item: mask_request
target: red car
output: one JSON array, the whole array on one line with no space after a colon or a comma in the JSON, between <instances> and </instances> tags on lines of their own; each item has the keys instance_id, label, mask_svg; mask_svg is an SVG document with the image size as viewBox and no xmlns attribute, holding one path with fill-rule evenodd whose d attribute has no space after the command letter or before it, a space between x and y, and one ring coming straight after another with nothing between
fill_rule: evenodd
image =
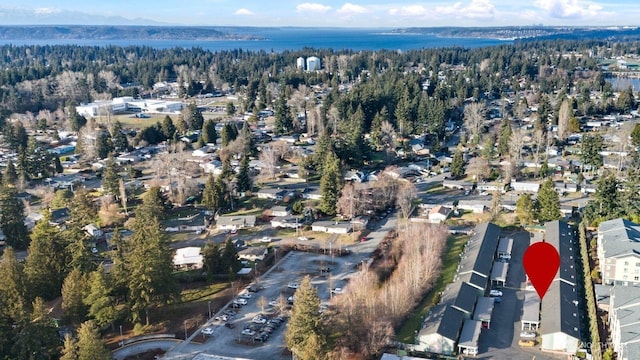
<instances>
[{"instance_id":1,"label":"red car","mask_svg":"<svg viewBox=\"0 0 640 360\"><path fill-rule=\"evenodd\" d=\"M362 237L361 240L361 242L366 242L367 241L367 237Z\"/></svg>"}]
</instances>

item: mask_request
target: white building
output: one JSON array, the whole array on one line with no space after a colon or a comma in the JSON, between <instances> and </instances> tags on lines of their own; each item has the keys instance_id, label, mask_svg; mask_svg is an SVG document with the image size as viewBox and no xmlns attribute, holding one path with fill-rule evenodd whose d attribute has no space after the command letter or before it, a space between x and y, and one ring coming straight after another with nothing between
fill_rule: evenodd
<instances>
[{"instance_id":1,"label":"white building","mask_svg":"<svg viewBox=\"0 0 640 360\"><path fill-rule=\"evenodd\" d=\"M306 59L306 70L309 71L315 71L320 70L321 66L321 62L319 58L314 56L312 56Z\"/></svg>"},{"instance_id":2,"label":"white building","mask_svg":"<svg viewBox=\"0 0 640 360\"><path fill-rule=\"evenodd\" d=\"M199 269L203 267L203 257L201 254L201 247L187 247L185 248L181 248L176 250L176 254L174 255L173 262L175 266L184 269Z\"/></svg>"},{"instance_id":3,"label":"white building","mask_svg":"<svg viewBox=\"0 0 640 360\"><path fill-rule=\"evenodd\" d=\"M597 251L603 282L608 285L615 284L619 285L640 284L640 225L634 223L623 219L619 218L603 222L599 225L597 236Z\"/></svg>"},{"instance_id":4,"label":"white building","mask_svg":"<svg viewBox=\"0 0 640 360\"><path fill-rule=\"evenodd\" d=\"M298 57L296 61L296 65L298 69L305 70L305 58L303 57Z\"/></svg>"}]
</instances>

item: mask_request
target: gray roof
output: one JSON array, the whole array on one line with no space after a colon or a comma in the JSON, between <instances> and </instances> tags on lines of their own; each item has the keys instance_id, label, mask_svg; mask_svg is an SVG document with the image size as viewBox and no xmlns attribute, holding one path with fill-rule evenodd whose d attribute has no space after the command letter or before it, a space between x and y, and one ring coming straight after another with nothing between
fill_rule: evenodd
<instances>
[{"instance_id":1,"label":"gray roof","mask_svg":"<svg viewBox=\"0 0 640 360\"><path fill-rule=\"evenodd\" d=\"M476 300L479 295L482 295L483 291L464 282L461 286L453 306L471 315L474 311Z\"/></svg>"},{"instance_id":2,"label":"gray roof","mask_svg":"<svg viewBox=\"0 0 640 360\"><path fill-rule=\"evenodd\" d=\"M535 323L539 323L540 315L540 301L539 297L535 291L525 291L524 295L525 295L523 306L522 322L526 322Z\"/></svg>"},{"instance_id":3,"label":"gray roof","mask_svg":"<svg viewBox=\"0 0 640 360\"><path fill-rule=\"evenodd\" d=\"M513 239L511 238L501 238L498 245L498 249L497 252L499 253L510 254L512 250L513 243Z\"/></svg>"},{"instance_id":4,"label":"gray roof","mask_svg":"<svg viewBox=\"0 0 640 360\"><path fill-rule=\"evenodd\" d=\"M577 247L574 243L574 230L570 228L566 222L562 221L552 221L545 224L545 240L557 249L560 256L560 267L555 278L559 278L572 284L576 284L576 257Z\"/></svg>"},{"instance_id":5,"label":"gray roof","mask_svg":"<svg viewBox=\"0 0 640 360\"><path fill-rule=\"evenodd\" d=\"M612 302L614 307L614 308L618 308L635 304L640 304L640 286L608 286L610 293L613 298Z\"/></svg>"},{"instance_id":6,"label":"gray roof","mask_svg":"<svg viewBox=\"0 0 640 360\"><path fill-rule=\"evenodd\" d=\"M559 251L561 259L559 272L551 284L542 302L541 312L542 334L548 334L560 332L580 340L580 323L578 315L579 311L578 305L579 303L575 285L575 248L572 243L573 235L573 231L566 222L560 221L552 221L545 224L545 237L547 241L556 247Z\"/></svg>"},{"instance_id":7,"label":"gray roof","mask_svg":"<svg viewBox=\"0 0 640 360\"><path fill-rule=\"evenodd\" d=\"M504 281L502 282L506 281L508 269L509 264L504 262L494 262L494 263L491 274L491 280Z\"/></svg>"},{"instance_id":8,"label":"gray roof","mask_svg":"<svg viewBox=\"0 0 640 360\"><path fill-rule=\"evenodd\" d=\"M437 333L442 336L453 341L457 341L459 334L463 324L464 320L468 318L468 315L461 311L452 307L448 306L445 310L442 318L438 327Z\"/></svg>"},{"instance_id":9,"label":"gray roof","mask_svg":"<svg viewBox=\"0 0 640 360\"><path fill-rule=\"evenodd\" d=\"M488 277L490 274L492 264L499 239L501 228L493 223L488 223L476 225L476 236L478 236L482 239L480 248L478 252L473 270L478 273Z\"/></svg>"},{"instance_id":10,"label":"gray roof","mask_svg":"<svg viewBox=\"0 0 640 360\"><path fill-rule=\"evenodd\" d=\"M477 303L473 318L475 320L486 321L490 321L494 307L495 302L494 298L488 297L479 297Z\"/></svg>"},{"instance_id":11,"label":"gray roof","mask_svg":"<svg viewBox=\"0 0 640 360\"><path fill-rule=\"evenodd\" d=\"M480 335L482 322L473 320L465 320L460 337L458 345L463 347L474 348L478 346L478 339Z\"/></svg>"},{"instance_id":12,"label":"gray roof","mask_svg":"<svg viewBox=\"0 0 640 360\"><path fill-rule=\"evenodd\" d=\"M614 257L631 253L640 253L640 226L630 221L619 218L600 223L598 230L599 235L601 237L605 255L606 258Z\"/></svg>"},{"instance_id":13,"label":"gray roof","mask_svg":"<svg viewBox=\"0 0 640 360\"><path fill-rule=\"evenodd\" d=\"M640 357L640 343L628 343L624 348L624 354L625 358L632 359L639 359Z\"/></svg>"}]
</instances>

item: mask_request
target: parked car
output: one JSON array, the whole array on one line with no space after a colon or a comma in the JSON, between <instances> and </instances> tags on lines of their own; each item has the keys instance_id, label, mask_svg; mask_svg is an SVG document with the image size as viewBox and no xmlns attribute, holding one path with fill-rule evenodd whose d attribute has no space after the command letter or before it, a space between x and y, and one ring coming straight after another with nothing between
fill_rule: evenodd
<instances>
[{"instance_id":1,"label":"parked car","mask_svg":"<svg viewBox=\"0 0 640 360\"><path fill-rule=\"evenodd\" d=\"M250 299L254 296L250 293L243 293L239 295L240 298L249 299Z\"/></svg>"},{"instance_id":2,"label":"parked car","mask_svg":"<svg viewBox=\"0 0 640 360\"><path fill-rule=\"evenodd\" d=\"M293 289L298 289L299 287L299 283L292 282L288 284L287 287Z\"/></svg>"},{"instance_id":3,"label":"parked car","mask_svg":"<svg viewBox=\"0 0 640 360\"><path fill-rule=\"evenodd\" d=\"M537 336L538 335L534 332L530 332L524 331L520 333L520 337L524 339L535 339Z\"/></svg>"},{"instance_id":4,"label":"parked car","mask_svg":"<svg viewBox=\"0 0 640 360\"><path fill-rule=\"evenodd\" d=\"M494 303L501 303L502 301L501 297L495 297L494 299Z\"/></svg>"},{"instance_id":5,"label":"parked car","mask_svg":"<svg viewBox=\"0 0 640 360\"><path fill-rule=\"evenodd\" d=\"M225 327L232 329L236 327L236 325L235 324L231 322L227 322L225 325Z\"/></svg>"},{"instance_id":6,"label":"parked car","mask_svg":"<svg viewBox=\"0 0 640 360\"><path fill-rule=\"evenodd\" d=\"M204 329L200 332L204 335L206 335L210 336L214 334L214 329L210 327L208 327Z\"/></svg>"},{"instance_id":7,"label":"parked car","mask_svg":"<svg viewBox=\"0 0 640 360\"><path fill-rule=\"evenodd\" d=\"M333 294L341 294L343 293L343 289L339 287L337 287L331 290L332 295Z\"/></svg>"},{"instance_id":8,"label":"parked car","mask_svg":"<svg viewBox=\"0 0 640 360\"><path fill-rule=\"evenodd\" d=\"M262 237L259 241L265 243L269 243L273 240L269 237L265 236L266 237Z\"/></svg>"},{"instance_id":9,"label":"parked car","mask_svg":"<svg viewBox=\"0 0 640 360\"><path fill-rule=\"evenodd\" d=\"M519 340L519 342L518 344L523 347L532 347L536 345L536 341L534 340Z\"/></svg>"},{"instance_id":10,"label":"parked car","mask_svg":"<svg viewBox=\"0 0 640 360\"><path fill-rule=\"evenodd\" d=\"M255 331L254 331L250 329L243 329L241 332L242 335L253 336L255 335Z\"/></svg>"},{"instance_id":11,"label":"parked car","mask_svg":"<svg viewBox=\"0 0 640 360\"><path fill-rule=\"evenodd\" d=\"M271 306L277 306L278 304L278 299L273 299L269 301L268 305Z\"/></svg>"},{"instance_id":12,"label":"parked car","mask_svg":"<svg viewBox=\"0 0 640 360\"><path fill-rule=\"evenodd\" d=\"M248 303L246 299L242 298L238 298L234 300L233 303L241 305L247 305Z\"/></svg>"},{"instance_id":13,"label":"parked car","mask_svg":"<svg viewBox=\"0 0 640 360\"><path fill-rule=\"evenodd\" d=\"M492 297L502 297L503 295L502 291L493 289L491 291L490 289L489 296Z\"/></svg>"},{"instance_id":14,"label":"parked car","mask_svg":"<svg viewBox=\"0 0 640 360\"><path fill-rule=\"evenodd\" d=\"M301 241L306 241L310 240L308 238L304 236L302 236L298 237L298 240Z\"/></svg>"},{"instance_id":15,"label":"parked car","mask_svg":"<svg viewBox=\"0 0 640 360\"><path fill-rule=\"evenodd\" d=\"M225 315L217 316L213 319L215 320L218 321L228 321L229 317L228 315L224 314Z\"/></svg>"},{"instance_id":16,"label":"parked car","mask_svg":"<svg viewBox=\"0 0 640 360\"><path fill-rule=\"evenodd\" d=\"M258 315L251 320L253 323L260 324L264 324L268 321L267 320L264 316Z\"/></svg>"}]
</instances>

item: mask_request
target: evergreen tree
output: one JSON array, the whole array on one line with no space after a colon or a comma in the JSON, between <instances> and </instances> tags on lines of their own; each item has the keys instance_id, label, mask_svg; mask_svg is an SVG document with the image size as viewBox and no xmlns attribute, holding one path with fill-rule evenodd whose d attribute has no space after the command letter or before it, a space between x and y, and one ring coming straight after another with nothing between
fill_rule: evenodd
<instances>
[{"instance_id":1,"label":"evergreen tree","mask_svg":"<svg viewBox=\"0 0 640 360\"><path fill-rule=\"evenodd\" d=\"M77 268L84 274L91 272L97 267L93 259L93 255L90 250L89 243L87 234L80 228L74 225L72 225L62 232L64 236L68 241L68 244L66 250L69 257L69 268Z\"/></svg>"},{"instance_id":2,"label":"evergreen tree","mask_svg":"<svg viewBox=\"0 0 640 360\"><path fill-rule=\"evenodd\" d=\"M632 141L631 141L633 146L637 147L640 146L640 124L636 123L630 135Z\"/></svg>"},{"instance_id":3,"label":"evergreen tree","mask_svg":"<svg viewBox=\"0 0 640 360\"><path fill-rule=\"evenodd\" d=\"M516 214L519 220L521 225L531 225L533 224L535 209L534 202L530 194L524 194L520 195L516 203Z\"/></svg>"},{"instance_id":4,"label":"evergreen tree","mask_svg":"<svg viewBox=\"0 0 640 360\"><path fill-rule=\"evenodd\" d=\"M87 288L83 274L78 268L74 268L67 276L64 281L62 287L62 307L64 314L64 318L69 322L75 324L79 324L85 319L87 312L87 308L83 300L83 298Z\"/></svg>"},{"instance_id":5,"label":"evergreen tree","mask_svg":"<svg viewBox=\"0 0 640 360\"><path fill-rule=\"evenodd\" d=\"M211 279L213 274L218 274L222 272L221 252L218 244L214 243L211 241L207 241L207 242L202 250L203 261L203 265L208 277Z\"/></svg>"},{"instance_id":6,"label":"evergreen tree","mask_svg":"<svg viewBox=\"0 0 640 360\"><path fill-rule=\"evenodd\" d=\"M543 182L539 190L536 202L537 212L537 219L541 224L549 221L557 220L561 218L559 199L557 192L555 190L555 186L553 180L550 178Z\"/></svg>"},{"instance_id":7,"label":"evergreen tree","mask_svg":"<svg viewBox=\"0 0 640 360\"><path fill-rule=\"evenodd\" d=\"M127 292L128 267L126 255L128 253L127 244L123 239L119 228L114 228L113 235L111 241L115 248L112 253L113 265L110 272L110 276L108 284L115 298L120 299L125 299ZM95 313L90 310L90 314L95 317ZM100 323L101 320L95 319Z\"/></svg>"},{"instance_id":8,"label":"evergreen tree","mask_svg":"<svg viewBox=\"0 0 640 360\"><path fill-rule=\"evenodd\" d=\"M342 184L342 174L340 168L340 164L338 159L332 151L327 156L320 181L320 189L322 194L322 198L319 205L319 209L324 213L328 215L332 215L336 213L336 208Z\"/></svg>"},{"instance_id":9,"label":"evergreen tree","mask_svg":"<svg viewBox=\"0 0 640 360\"><path fill-rule=\"evenodd\" d=\"M67 244L61 232L50 224L50 217L49 213L45 211L45 217L37 223L32 232L28 255L25 262L24 271L33 297L41 297L45 299L52 299L60 295L61 287L64 279L67 273L68 258L65 249Z\"/></svg>"},{"instance_id":10,"label":"evergreen tree","mask_svg":"<svg viewBox=\"0 0 640 360\"><path fill-rule=\"evenodd\" d=\"M0 189L0 227L6 238L6 244L19 250L26 249L29 241L28 231L24 222L26 217L24 213L24 204L18 199L15 187L3 186Z\"/></svg>"},{"instance_id":11,"label":"evergreen tree","mask_svg":"<svg viewBox=\"0 0 640 360\"><path fill-rule=\"evenodd\" d=\"M251 190L252 186L251 179L249 175L249 158L245 155L242 160L242 162L238 173L236 177L236 189L239 193Z\"/></svg>"},{"instance_id":12,"label":"evergreen tree","mask_svg":"<svg viewBox=\"0 0 640 360\"><path fill-rule=\"evenodd\" d=\"M222 271L227 271L233 274L237 273L242 267L242 264L238 257L238 254L236 248L231 239L228 237L225 242L225 245L220 256L220 264Z\"/></svg>"},{"instance_id":13,"label":"evergreen tree","mask_svg":"<svg viewBox=\"0 0 640 360\"><path fill-rule=\"evenodd\" d=\"M0 264L0 291L2 298L0 316L8 319L12 319L13 323L23 318L26 313L27 297L27 290L25 286L25 277L23 271L23 266L18 260L12 247L9 247L4 250Z\"/></svg>"},{"instance_id":14,"label":"evergreen tree","mask_svg":"<svg viewBox=\"0 0 640 360\"><path fill-rule=\"evenodd\" d=\"M57 174L62 174L64 170L63 165L62 167L61 161L59 156L56 156L52 159L54 159L54 163L53 166Z\"/></svg>"},{"instance_id":15,"label":"evergreen tree","mask_svg":"<svg viewBox=\"0 0 640 360\"><path fill-rule=\"evenodd\" d=\"M112 354L100 338L99 330L93 321L87 321L82 324L78 332L78 340L77 344L78 348L78 360L112 360Z\"/></svg>"},{"instance_id":16,"label":"evergreen tree","mask_svg":"<svg viewBox=\"0 0 640 360\"><path fill-rule=\"evenodd\" d=\"M146 196L143 204L136 209L136 215L133 227L133 234L129 240L129 251L126 255L126 262L128 266L128 283L130 311L134 322L138 322L144 317L148 326L150 322L148 311L153 307L169 303L178 296L178 290L173 273L173 251L169 248L167 239L157 215L154 210L154 199Z\"/></svg>"},{"instance_id":17,"label":"evergreen tree","mask_svg":"<svg viewBox=\"0 0 640 360\"><path fill-rule=\"evenodd\" d=\"M545 159L542 164L540 168L539 175L541 178L545 178L548 176L549 172L548 162Z\"/></svg>"},{"instance_id":18,"label":"evergreen tree","mask_svg":"<svg viewBox=\"0 0 640 360\"><path fill-rule=\"evenodd\" d=\"M161 125L162 132L164 135L165 139L169 140L173 138L176 132L176 128L170 116L166 115Z\"/></svg>"},{"instance_id":19,"label":"evergreen tree","mask_svg":"<svg viewBox=\"0 0 640 360\"><path fill-rule=\"evenodd\" d=\"M234 106L233 102L227 102L226 107L226 114L227 116L231 116L235 115L236 109L235 104Z\"/></svg>"},{"instance_id":20,"label":"evergreen tree","mask_svg":"<svg viewBox=\"0 0 640 360\"><path fill-rule=\"evenodd\" d=\"M320 298L315 287L311 286L311 280L309 276L305 276L296 292L291 317L285 333L285 344L292 352L295 358L306 360L324 359L326 340L322 324L320 311Z\"/></svg>"},{"instance_id":21,"label":"evergreen tree","mask_svg":"<svg viewBox=\"0 0 640 360\"><path fill-rule=\"evenodd\" d=\"M78 353L77 342L71 335L67 333L65 337L61 354L60 360L78 360Z\"/></svg>"},{"instance_id":22,"label":"evergreen tree","mask_svg":"<svg viewBox=\"0 0 640 360\"><path fill-rule=\"evenodd\" d=\"M57 333L57 327L47 308L44 299L37 297L31 306L33 310L29 319L19 324L17 328L18 332L15 339L13 349L13 356L7 358L26 360L55 360L59 359L60 349L60 340Z\"/></svg>"},{"instance_id":23,"label":"evergreen tree","mask_svg":"<svg viewBox=\"0 0 640 360\"><path fill-rule=\"evenodd\" d=\"M102 187L106 193L110 194L117 197L119 193L119 182L120 176L118 172L119 170L118 166L112 156L110 155L105 164L102 176Z\"/></svg>"},{"instance_id":24,"label":"evergreen tree","mask_svg":"<svg viewBox=\"0 0 640 360\"><path fill-rule=\"evenodd\" d=\"M458 179L463 177L465 174L465 170L464 168L465 164L462 152L459 149L454 155L451 165L450 169L451 175L454 179Z\"/></svg>"},{"instance_id":25,"label":"evergreen tree","mask_svg":"<svg viewBox=\"0 0 640 360\"><path fill-rule=\"evenodd\" d=\"M498 154L503 157L509 155L509 146L512 132L510 122L507 116L503 117L503 118L499 134L498 145Z\"/></svg>"},{"instance_id":26,"label":"evergreen tree","mask_svg":"<svg viewBox=\"0 0 640 360\"><path fill-rule=\"evenodd\" d=\"M115 151L120 152L124 152L128 151L129 147L127 137L123 130L122 124L117 120L113 126L112 125L111 132L111 142Z\"/></svg>"},{"instance_id":27,"label":"evergreen tree","mask_svg":"<svg viewBox=\"0 0 640 360\"><path fill-rule=\"evenodd\" d=\"M405 92L402 98L398 101L396 109L394 113L398 130L401 136L404 136L413 133L413 111L411 101L410 101L408 92Z\"/></svg>"},{"instance_id":28,"label":"evergreen tree","mask_svg":"<svg viewBox=\"0 0 640 360\"><path fill-rule=\"evenodd\" d=\"M97 208L89 194L89 192L83 187L77 189L71 202L70 207L70 217L71 223L79 228L82 228L92 223L96 222L98 213Z\"/></svg>"},{"instance_id":29,"label":"evergreen tree","mask_svg":"<svg viewBox=\"0 0 640 360\"><path fill-rule=\"evenodd\" d=\"M108 157L110 153L114 152L114 145L111 140L110 136L104 131L100 131L97 136L96 141L96 154L99 159L104 159Z\"/></svg>"},{"instance_id":30,"label":"evergreen tree","mask_svg":"<svg viewBox=\"0 0 640 360\"><path fill-rule=\"evenodd\" d=\"M281 90L281 95L279 96L275 106L275 126L274 124L276 134L285 134L290 132L293 128L293 119L290 108L286 101L285 96L285 92Z\"/></svg>"},{"instance_id":31,"label":"evergreen tree","mask_svg":"<svg viewBox=\"0 0 640 360\"><path fill-rule=\"evenodd\" d=\"M90 274L88 286L88 292L83 300L84 304L88 306L88 315L93 318L98 326L103 326L112 323L116 320L117 312L115 306L115 300L111 293L111 289L109 286L104 269L101 265L100 267Z\"/></svg>"},{"instance_id":32,"label":"evergreen tree","mask_svg":"<svg viewBox=\"0 0 640 360\"><path fill-rule=\"evenodd\" d=\"M218 194L218 188L216 185L216 181L214 175L210 174L203 190L202 197L202 205L213 212L217 212L219 206L219 202L220 194Z\"/></svg>"},{"instance_id":33,"label":"evergreen tree","mask_svg":"<svg viewBox=\"0 0 640 360\"><path fill-rule=\"evenodd\" d=\"M599 179L595 195L595 200L592 204L597 207L597 212L600 218L607 220L613 219L623 215L624 206L621 206L622 203L621 194L619 190L620 182L614 174L610 173L607 173Z\"/></svg>"},{"instance_id":34,"label":"evergreen tree","mask_svg":"<svg viewBox=\"0 0 640 360\"><path fill-rule=\"evenodd\" d=\"M601 135L598 134L594 135L590 135L586 134L582 136L581 145L581 155L580 155L584 165L592 166L592 170L595 170L599 168L603 165L603 159L600 153L604 147L604 141Z\"/></svg>"},{"instance_id":35,"label":"evergreen tree","mask_svg":"<svg viewBox=\"0 0 640 360\"><path fill-rule=\"evenodd\" d=\"M145 212L151 216L159 219L163 219L165 215L165 211L164 200L162 196L160 188L157 186L152 186L143 196L143 203L138 207L143 207Z\"/></svg>"},{"instance_id":36,"label":"evergreen tree","mask_svg":"<svg viewBox=\"0 0 640 360\"><path fill-rule=\"evenodd\" d=\"M210 143L215 144L217 140L217 134L214 121L210 119L206 121L203 127L202 132L201 138L202 140L205 144Z\"/></svg>"},{"instance_id":37,"label":"evergreen tree","mask_svg":"<svg viewBox=\"0 0 640 360\"><path fill-rule=\"evenodd\" d=\"M234 123L228 122L223 127L221 134L221 138L222 146L225 147L232 141L236 139L238 135L237 129Z\"/></svg>"},{"instance_id":38,"label":"evergreen tree","mask_svg":"<svg viewBox=\"0 0 640 360\"><path fill-rule=\"evenodd\" d=\"M3 181L5 185L10 186L15 186L16 183L18 179L18 175L14 164L13 161L9 160L5 169L3 176Z\"/></svg>"}]
</instances>

